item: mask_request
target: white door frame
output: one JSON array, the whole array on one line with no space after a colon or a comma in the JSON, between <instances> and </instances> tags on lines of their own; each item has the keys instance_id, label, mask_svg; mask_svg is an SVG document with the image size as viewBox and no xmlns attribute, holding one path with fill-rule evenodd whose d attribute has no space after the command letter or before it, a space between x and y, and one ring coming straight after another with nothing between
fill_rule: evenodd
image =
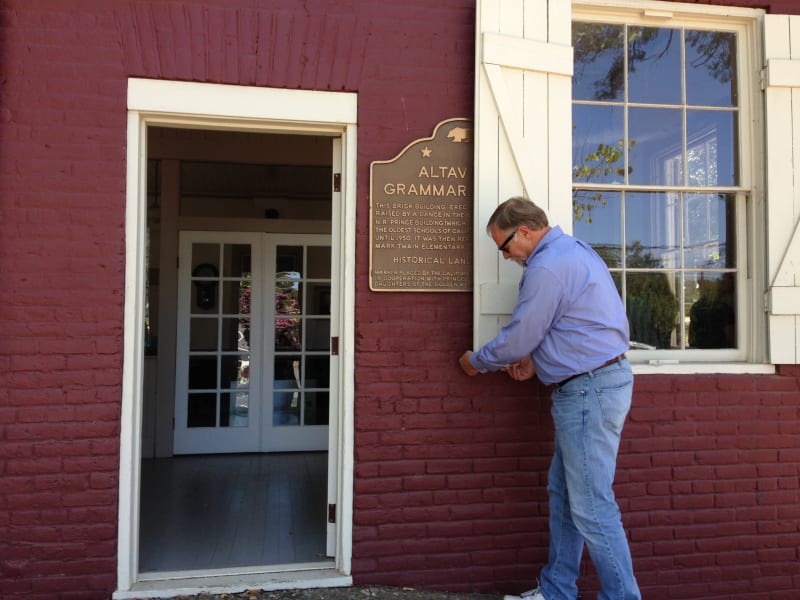
<instances>
[{"instance_id":1,"label":"white door frame","mask_svg":"<svg viewBox=\"0 0 800 600\"><path fill-rule=\"evenodd\" d=\"M354 351L356 156L357 95L352 93L291 90L130 78L128 82L125 303L120 447L117 590L113 598L134 598L142 595L138 568L140 479L144 340L147 126L157 126L328 135L334 138L334 148L340 148L341 169L341 202L334 202L332 230L332 262L342 283L339 297L332 300L332 310L336 310L340 329L330 334L339 337L339 372L336 378L338 406L331 414L329 463L334 467L328 478L336 483L335 563L332 569L303 570L301 564L244 573L240 570L190 573L180 580L147 581L147 595L209 591L216 593L239 590L245 581L249 588L276 589L351 585L352 532Z\"/></svg>"}]
</instances>

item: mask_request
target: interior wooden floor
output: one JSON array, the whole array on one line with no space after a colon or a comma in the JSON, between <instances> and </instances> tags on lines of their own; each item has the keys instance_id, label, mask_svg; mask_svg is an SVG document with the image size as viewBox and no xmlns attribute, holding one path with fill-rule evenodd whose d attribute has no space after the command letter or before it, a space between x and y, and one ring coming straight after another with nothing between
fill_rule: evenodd
<instances>
[{"instance_id":1,"label":"interior wooden floor","mask_svg":"<svg viewBox=\"0 0 800 600\"><path fill-rule=\"evenodd\" d=\"M185 456L142 460L139 572L164 572L326 561L327 485L327 452Z\"/></svg>"}]
</instances>

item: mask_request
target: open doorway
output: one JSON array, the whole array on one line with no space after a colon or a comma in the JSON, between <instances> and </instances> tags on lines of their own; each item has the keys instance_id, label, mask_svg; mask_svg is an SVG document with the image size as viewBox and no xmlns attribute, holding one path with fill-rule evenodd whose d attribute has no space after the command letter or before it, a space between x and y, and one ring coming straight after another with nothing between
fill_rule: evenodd
<instances>
[{"instance_id":1,"label":"open doorway","mask_svg":"<svg viewBox=\"0 0 800 600\"><path fill-rule=\"evenodd\" d=\"M121 429L118 582L115 599L170 594L176 590L225 591L245 586L269 589L349 585L352 538L353 364L356 94L130 79L128 85L125 335ZM198 546L191 534L212 528L215 551L201 561L188 562L174 546L167 561L146 538L153 529L164 540ZM245 544L235 531L261 542L261 554ZM300 519L286 517L287 502Z\"/></svg>"},{"instance_id":2,"label":"open doorway","mask_svg":"<svg viewBox=\"0 0 800 600\"><path fill-rule=\"evenodd\" d=\"M326 561L327 504L326 497L330 379L331 283L332 137L155 127L148 129L147 265L139 561L142 574L294 563Z\"/></svg>"}]
</instances>

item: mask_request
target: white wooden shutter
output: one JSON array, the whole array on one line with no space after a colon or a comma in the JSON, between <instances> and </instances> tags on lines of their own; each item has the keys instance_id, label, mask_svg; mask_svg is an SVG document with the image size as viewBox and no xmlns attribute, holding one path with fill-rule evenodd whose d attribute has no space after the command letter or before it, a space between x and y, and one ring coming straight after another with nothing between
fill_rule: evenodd
<instances>
[{"instance_id":1,"label":"white wooden shutter","mask_svg":"<svg viewBox=\"0 0 800 600\"><path fill-rule=\"evenodd\" d=\"M507 319L516 301L520 271L517 265L502 258L491 239L484 234L486 223L498 204L512 196L524 194L546 210L551 222L571 232L571 78L573 67L570 2L563 0L477 0L475 112L475 260L474 344L476 348L492 338Z\"/></svg>"},{"instance_id":2,"label":"white wooden shutter","mask_svg":"<svg viewBox=\"0 0 800 600\"><path fill-rule=\"evenodd\" d=\"M764 27L765 69L767 172L767 224L768 230L767 262L769 287L767 295L768 305L770 362L774 364L798 364L800 360L800 16L766 15Z\"/></svg>"}]
</instances>

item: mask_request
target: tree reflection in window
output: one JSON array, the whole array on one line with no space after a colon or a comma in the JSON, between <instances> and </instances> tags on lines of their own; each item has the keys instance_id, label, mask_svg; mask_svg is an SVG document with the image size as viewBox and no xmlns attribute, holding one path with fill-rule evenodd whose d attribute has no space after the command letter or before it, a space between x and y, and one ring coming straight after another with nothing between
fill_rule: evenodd
<instances>
[{"instance_id":1,"label":"tree reflection in window","mask_svg":"<svg viewBox=\"0 0 800 600\"><path fill-rule=\"evenodd\" d=\"M738 118L737 41L736 32L703 30L689 27L655 27L626 23L574 22L573 27L574 68L573 87L573 212L575 235L589 241L608 264L625 300L633 338L642 348L736 348L735 255L736 187L739 181L738 158ZM725 331L715 337L708 330Z\"/></svg>"}]
</instances>

